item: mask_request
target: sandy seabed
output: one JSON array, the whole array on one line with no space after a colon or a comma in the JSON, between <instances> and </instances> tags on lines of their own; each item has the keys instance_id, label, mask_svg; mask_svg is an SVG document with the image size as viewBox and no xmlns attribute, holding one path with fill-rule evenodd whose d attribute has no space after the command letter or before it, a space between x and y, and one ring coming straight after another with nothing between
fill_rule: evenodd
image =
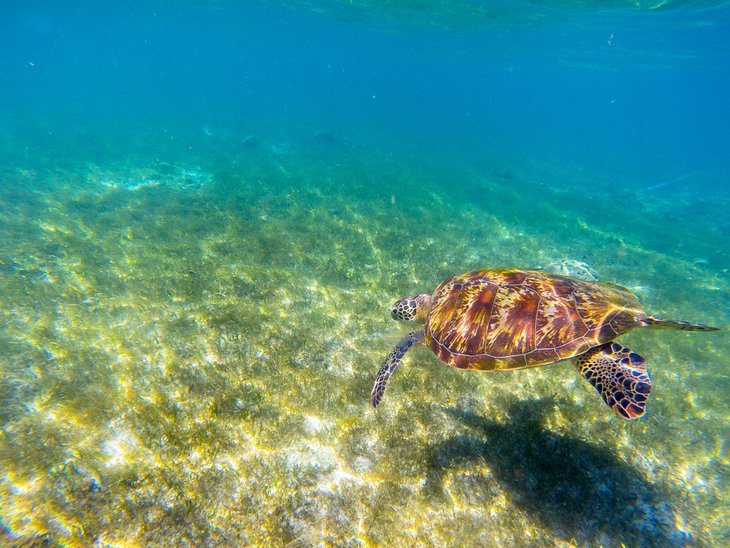
<instances>
[{"instance_id":1,"label":"sandy seabed","mask_svg":"<svg viewBox=\"0 0 730 548\"><path fill-rule=\"evenodd\" d=\"M547 269L626 285L658 316L726 326L730 291L727 269L720 266L728 251L717 216L694 220L691 230L666 223L670 205L675 219L687 194L611 192L600 181L551 186L550 180L572 180L563 170L506 164L455 168L348 146L329 136L302 144L255 142L223 166L135 158L41 168L29 162L4 168L0 190L0 416L0 510L3 543L77 545L405 545L720 545L728 541L728 440L730 348L727 335L643 330L625 335L620 341L645 356L655 384L646 419L628 423L616 417L570 363L513 372L459 372L442 365L424 346L414 349L394 376L378 412L368 406L373 377L386 354L407 328L390 320L389 304L405 294L430 291L447 275L482 267L517 266ZM616 196L639 196L636 207L616 211ZM453 174L463 185L443 184Z\"/></svg>"}]
</instances>

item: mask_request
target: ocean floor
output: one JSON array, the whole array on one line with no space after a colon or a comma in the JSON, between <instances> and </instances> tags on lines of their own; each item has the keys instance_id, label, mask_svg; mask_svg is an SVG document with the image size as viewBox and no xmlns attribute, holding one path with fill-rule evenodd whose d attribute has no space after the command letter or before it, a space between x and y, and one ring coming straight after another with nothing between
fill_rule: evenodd
<instances>
[{"instance_id":1,"label":"ocean floor","mask_svg":"<svg viewBox=\"0 0 730 548\"><path fill-rule=\"evenodd\" d=\"M372 546L527 545L721 545L728 542L730 342L727 334L644 330L626 334L620 341L645 356L655 385L645 419L629 423L617 418L569 362L513 373L460 372L442 365L424 346L412 350L396 373L377 412L368 406L373 378L386 354L408 328L391 320L388 306L400 296L432 290L447 275L484 267L514 266L542 268L631 287L656 316L729 326L728 215L709 200L668 185L637 190L579 166L488 160L471 164L455 156L431 157L367 149L325 133L290 142L244 137L183 158L151 154L65 156L62 164L27 153L4 165L0 187L0 512L3 544L34 541L65 545L361 545Z\"/></svg>"}]
</instances>

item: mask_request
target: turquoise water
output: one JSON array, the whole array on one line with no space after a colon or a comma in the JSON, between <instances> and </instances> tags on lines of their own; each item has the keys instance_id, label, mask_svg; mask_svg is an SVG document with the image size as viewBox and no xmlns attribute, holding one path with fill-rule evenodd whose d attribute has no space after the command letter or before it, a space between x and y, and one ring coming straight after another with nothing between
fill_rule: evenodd
<instances>
[{"instance_id":1,"label":"turquoise water","mask_svg":"<svg viewBox=\"0 0 730 548\"><path fill-rule=\"evenodd\" d=\"M487 373L451 370L421 345L408 352L377 412L368 405L373 379L389 350L412 327L391 320L390 304L405 295L432 291L444 277L478 268L525 267L618 283L634 291L649 312L659 317L729 326L730 140L728 7L721 3L497 3L488 8L473 2L301 2L87 4L65 9L38 1L11 10L0 25L0 470L0 532L3 544L134 546L195 544L277 546L722 545L728 543L728 449L730 341L725 330L715 334L635 329L619 341L645 357L655 386L644 419L621 421L568 362L528 370Z\"/></svg>"}]
</instances>

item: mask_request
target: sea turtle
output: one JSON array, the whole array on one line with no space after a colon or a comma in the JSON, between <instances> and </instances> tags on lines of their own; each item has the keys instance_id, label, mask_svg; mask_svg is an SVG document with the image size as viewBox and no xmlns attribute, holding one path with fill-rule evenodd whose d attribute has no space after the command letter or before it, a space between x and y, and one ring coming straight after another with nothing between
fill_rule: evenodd
<instances>
[{"instance_id":1,"label":"sea turtle","mask_svg":"<svg viewBox=\"0 0 730 548\"><path fill-rule=\"evenodd\" d=\"M717 331L715 327L678 321L657 319L644 313L636 296L624 287L607 283L592 282L535 270L501 269L477 271L447 278L432 293L409 296L394 302L391 312L394 319L425 322L425 329L410 333L396 345L377 374L371 395L372 407L377 407L382 399L388 380L408 350L416 343L425 343L441 361L455 368L489 371L518 369L543 365L574 358L579 371L598 391L606 403L620 416L628 420L643 416L652 385L643 357L615 342L615 338L635 327L670 328L691 331Z\"/></svg>"}]
</instances>

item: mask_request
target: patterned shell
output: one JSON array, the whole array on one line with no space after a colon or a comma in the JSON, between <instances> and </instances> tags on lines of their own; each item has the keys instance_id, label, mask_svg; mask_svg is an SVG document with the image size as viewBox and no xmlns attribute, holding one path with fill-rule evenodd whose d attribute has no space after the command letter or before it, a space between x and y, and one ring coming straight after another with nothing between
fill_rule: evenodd
<instances>
[{"instance_id":1,"label":"patterned shell","mask_svg":"<svg viewBox=\"0 0 730 548\"><path fill-rule=\"evenodd\" d=\"M512 270L483 270L449 278L440 284L434 292L425 330L425 342L442 361L456 368L486 370L523 368L551 363L579 355L596 346L612 340L635 326L645 315L637 299L629 290L615 285L584 281L538 271Z\"/></svg>"}]
</instances>

